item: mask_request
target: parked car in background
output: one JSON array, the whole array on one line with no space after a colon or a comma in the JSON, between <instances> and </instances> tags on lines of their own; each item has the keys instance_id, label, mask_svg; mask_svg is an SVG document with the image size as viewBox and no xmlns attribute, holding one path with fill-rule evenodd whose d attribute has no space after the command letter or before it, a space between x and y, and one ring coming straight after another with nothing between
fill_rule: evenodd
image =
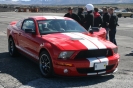
<instances>
[{"instance_id":1,"label":"parked car in background","mask_svg":"<svg viewBox=\"0 0 133 88\"><path fill-rule=\"evenodd\" d=\"M100 10L98 11L101 16L103 15L103 10L102 9L98 9Z\"/></svg>"},{"instance_id":2,"label":"parked car in background","mask_svg":"<svg viewBox=\"0 0 133 88\"><path fill-rule=\"evenodd\" d=\"M126 9L122 9L120 10L116 10L114 11L119 18L122 17L127 18L125 17L129 17L133 18L133 13L132 12L128 12Z\"/></svg>"}]
</instances>

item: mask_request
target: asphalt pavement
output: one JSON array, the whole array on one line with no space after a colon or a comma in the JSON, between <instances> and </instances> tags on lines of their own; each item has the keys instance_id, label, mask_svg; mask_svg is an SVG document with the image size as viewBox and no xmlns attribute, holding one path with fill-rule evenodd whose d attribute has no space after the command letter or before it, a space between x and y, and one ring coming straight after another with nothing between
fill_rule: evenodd
<instances>
[{"instance_id":1,"label":"asphalt pavement","mask_svg":"<svg viewBox=\"0 0 133 88\"><path fill-rule=\"evenodd\" d=\"M120 60L118 68L118 71L112 75L108 75L92 77L69 78L63 77L55 77L47 79L42 76L39 70L39 66L22 55L14 58L10 57L8 53L8 45L7 40L6 31L8 24L12 21L19 20L23 18L27 18L28 16L47 15L62 16L65 14L61 13L26 13L6 12L1 12L0 15L0 88L133 88L133 41L133 18L119 18L119 25L120 25L117 29L116 39L118 44L118 48L120 56Z\"/></svg>"}]
</instances>

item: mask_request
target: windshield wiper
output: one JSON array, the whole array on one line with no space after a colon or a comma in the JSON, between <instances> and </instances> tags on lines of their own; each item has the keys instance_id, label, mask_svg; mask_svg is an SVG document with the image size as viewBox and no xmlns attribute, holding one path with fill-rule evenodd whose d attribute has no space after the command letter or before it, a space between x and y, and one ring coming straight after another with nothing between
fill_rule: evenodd
<instances>
[{"instance_id":1,"label":"windshield wiper","mask_svg":"<svg viewBox=\"0 0 133 88\"><path fill-rule=\"evenodd\" d=\"M41 35L51 34L58 33L64 33L62 32L58 32L60 31L56 32L53 32L41 33Z\"/></svg>"}]
</instances>

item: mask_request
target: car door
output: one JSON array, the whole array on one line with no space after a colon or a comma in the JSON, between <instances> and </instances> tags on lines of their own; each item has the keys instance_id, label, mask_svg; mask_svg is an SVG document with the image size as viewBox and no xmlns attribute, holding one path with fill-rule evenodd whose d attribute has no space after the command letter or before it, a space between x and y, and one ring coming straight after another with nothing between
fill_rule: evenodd
<instances>
[{"instance_id":1,"label":"car door","mask_svg":"<svg viewBox=\"0 0 133 88\"><path fill-rule=\"evenodd\" d=\"M18 42L19 40L19 46L22 51L35 58L37 58L37 48L39 47L39 43L37 41L36 42L37 38L36 34L28 33L25 32L25 29L32 29L36 31L35 23L33 19L27 19L23 21L22 25L21 30L18 34L18 40L19 38Z\"/></svg>"},{"instance_id":2,"label":"car door","mask_svg":"<svg viewBox=\"0 0 133 88\"><path fill-rule=\"evenodd\" d=\"M128 17L129 17L129 15L130 13L125 10L122 11L123 15L123 16Z\"/></svg>"}]
</instances>

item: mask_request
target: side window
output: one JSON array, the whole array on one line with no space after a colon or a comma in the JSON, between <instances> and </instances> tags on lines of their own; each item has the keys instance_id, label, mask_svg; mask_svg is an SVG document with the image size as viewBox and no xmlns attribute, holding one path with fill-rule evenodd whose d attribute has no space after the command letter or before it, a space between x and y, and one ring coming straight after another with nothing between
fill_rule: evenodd
<instances>
[{"instance_id":1,"label":"side window","mask_svg":"<svg viewBox=\"0 0 133 88\"><path fill-rule=\"evenodd\" d=\"M18 21L20 22L17 22L16 26L19 28L21 28L22 22L22 20Z\"/></svg>"},{"instance_id":2,"label":"side window","mask_svg":"<svg viewBox=\"0 0 133 88\"><path fill-rule=\"evenodd\" d=\"M121 11L124 12L128 12L125 10Z\"/></svg>"},{"instance_id":3,"label":"side window","mask_svg":"<svg viewBox=\"0 0 133 88\"><path fill-rule=\"evenodd\" d=\"M35 24L33 20L26 20L23 22L22 29L22 30L29 29L35 30Z\"/></svg>"}]
</instances>

